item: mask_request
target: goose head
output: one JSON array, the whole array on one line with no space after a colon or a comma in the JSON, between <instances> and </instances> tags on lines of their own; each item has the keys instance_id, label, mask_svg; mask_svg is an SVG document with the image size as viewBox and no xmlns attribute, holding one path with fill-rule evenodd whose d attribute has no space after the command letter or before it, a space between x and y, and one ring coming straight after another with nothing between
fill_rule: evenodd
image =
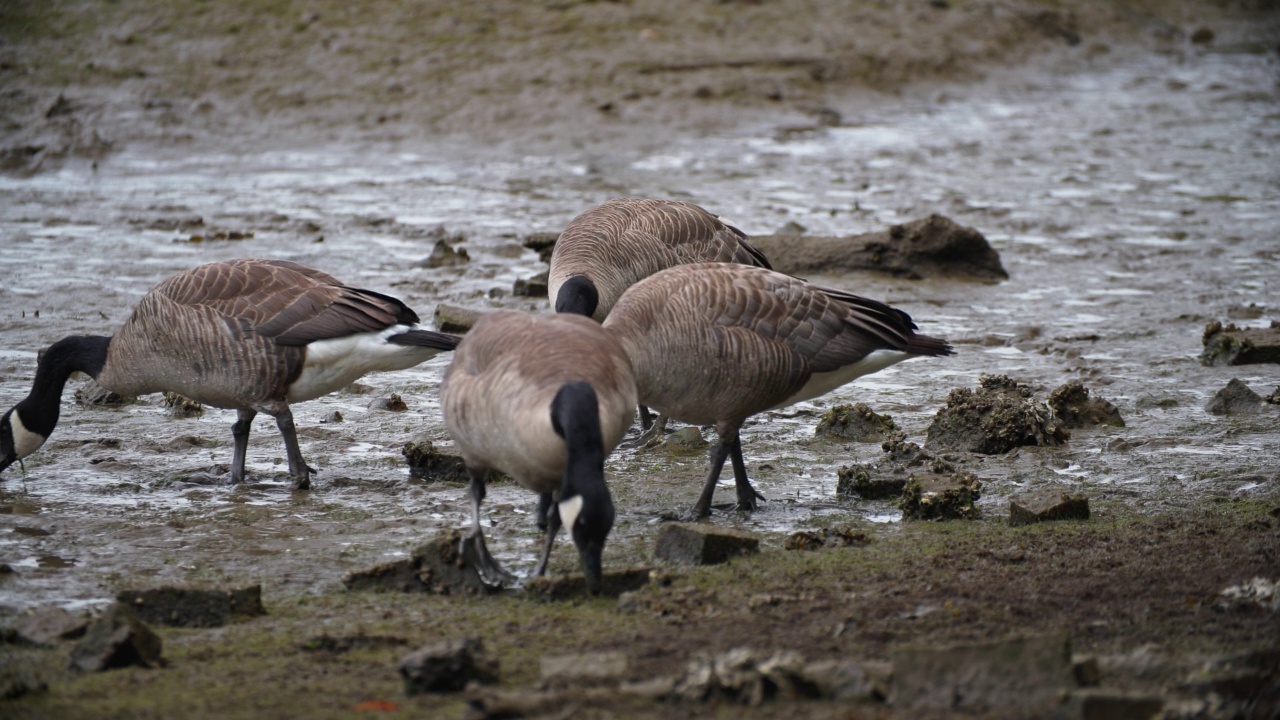
<instances>
[{"instance_id":1,"label":"goose head","mask_svg":"<svg viewBox=\"0 0 1280 720\"><path fill-rule=\"evenodd\" d=\"M564 385L553 399L551 415L554 430L566 443L568 454L557 510L579 553L589 594L599 594L602 583L602 554L605 542L614 524L615 508L604 478L604 452L598 412L598 401L595 391L588 383L579 381Z\"/></svg>"},{"instance_id":2,"label":"goose head","mask_svg":"<svg viewBox=\"0 0 1280 720\"><path fill-rule=\"evenodd\" d=\"M18 411L18 407L13 407L0 420L0 472L38 450L47 440L46 436L28 429L22 421Z\"/></svg>"},{"instance_id":3,"label":"goose head","mask_svg":"<svg viewBox=\"0 0 1280 720\"><path fill-rule=\"evenodd\" d=\"M599 292L593 282L585 275L575 275L568 278L560 287L555 300L555 312L560 313L572 313L589 317L593 316L599 304Z\"/></svg>"}]
</instances>

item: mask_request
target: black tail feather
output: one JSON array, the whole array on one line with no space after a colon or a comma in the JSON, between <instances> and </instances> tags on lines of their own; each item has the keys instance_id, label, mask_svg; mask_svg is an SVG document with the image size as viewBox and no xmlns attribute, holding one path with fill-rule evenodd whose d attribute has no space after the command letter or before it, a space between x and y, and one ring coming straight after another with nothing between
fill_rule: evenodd
<instances>
[{"instance_id":1,"label":"black tail feather","mask_svg":"<svg viewBox=\"0 0 1280 720\"><path fill-rule=\"evenodd\" d=\"M459 336L427 330L413 329L386 338L389 343L406 346L416 346L432 348L443 351L450 351L456 348L461 339Z\"/></svg>"},{"instance_id":2,"label":"black tail feather","mask_svg":"<svg viewBox=\"0 0 1280 720\"><path fill-rule=\"evenodd\" d=\"M909 337L904 350L910 354L925 356L950 356L955 354L954 348L945 340L925 335L914 334Z\"/></svg>"}]
</instances>

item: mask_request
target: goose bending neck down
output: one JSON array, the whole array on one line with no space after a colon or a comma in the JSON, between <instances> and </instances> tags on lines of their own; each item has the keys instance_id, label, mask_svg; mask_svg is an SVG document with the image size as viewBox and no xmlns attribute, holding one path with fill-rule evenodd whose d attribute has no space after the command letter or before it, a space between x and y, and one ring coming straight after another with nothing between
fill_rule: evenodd
<instances>
[{"instance_id":1,"label":"goose bending neck down","mask_svg":"<svg viewBox=\"0 0 1280 720\"><path fill-rule=\"evenodd\" d=\"M916 333L916 325L907 313L879 302L834 289L820 287L771 270L728 263L709 263L676 266L640 281L624 294L603 325L619 341L633 364L640 402L675 420L716 427L719 440L712 448L710 469L693 513L700 518L709 513L715 488L726 458L732 461L739 509L755 509L759 496L747 478L738 431L748 416L822 395L857 378L910 358L951 355L952 347L943 340Z\"/></svg>"},{"instance_id":2,"label":"goose bending neck down","mask_svg":"<svg viewBox=\"0 0 1280 720\"><path fill-rule=\"evenodd\" d=\"M565 525L578 551L589 592L599 593L602 579L602 551L615 519L614 503L605 481L604 462L630 424L637 393L629 362L619 346L598 324L577 315L541 317L513 311L500 311L484 317L462 340L446 373L440 396L446 424L469 470L473 525L461 548L464 559L475 567L486 583L503 587L516 579L500 567L486 547L481 524L481 506L486 494L485 478L490 470L500 471L539 496L539 523L547 528L533 576L544 575L559 528Z\"/></svg>"},{"instance_id":3,"label":"goose bending neck down","mask_svg":"<svg viewBox=\"0 0 1280 720\"><path fill-rule=\"evenodd\" d=\"M210 406L236 409L230 480L243 481L251 422L260 411L273 416L284 440L291 479L298 490L309 487L311 470L301 455L290 405L338 390L370 372L407 369L457 345L459 338L419 327L419 317L399 300L373 291L351 287L318 270L287 261L246 259L205 264L168 278L147 293L114 336L69 336L53 344L39 362L31 392L0 419L0 471L38 450L52 434L59 420L61 394L72 371L86 372L107 390L128 396L171 391Z\"/></svg>"}]
</instances>

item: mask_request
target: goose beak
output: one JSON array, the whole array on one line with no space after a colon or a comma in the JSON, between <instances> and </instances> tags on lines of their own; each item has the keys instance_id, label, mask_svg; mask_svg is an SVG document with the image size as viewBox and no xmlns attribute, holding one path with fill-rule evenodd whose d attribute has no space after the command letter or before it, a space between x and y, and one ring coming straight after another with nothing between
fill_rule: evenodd
<instances>
[{"instance_id":1,"label":"goose beak","mask_svg":"<svg viewBox=\"0 0 1280 720\"><path fill-rule=\"evenodd\" d=\"M603 545L599 543L585 543L579 546L579 552L589 595L599 595L602 587L602 557Z\"/></svg>"}]
</instances>

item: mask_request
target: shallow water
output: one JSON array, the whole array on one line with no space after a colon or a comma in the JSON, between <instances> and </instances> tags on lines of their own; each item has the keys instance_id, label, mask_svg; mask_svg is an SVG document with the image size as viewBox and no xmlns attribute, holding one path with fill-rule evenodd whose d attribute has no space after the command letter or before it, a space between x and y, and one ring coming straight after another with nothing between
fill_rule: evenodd
<instances>
[{"instance_id":1,"label":"shallow water","mask_svg":"<svg viewBox=\"0 0 1280 720\"><path fill-rule=\"evenodd\" d=\"M879 458L879 446L813 441L813 430L825 405L862 400L893 419L918 443L952 387L973 387L983 373L1005 373L1044 392L1075 378L1121 408L1127 428L1077 431L1066 448L1025 450L971 464L986 484L981 505L989 517L1002 516L1009 492L1049 483L1087 492L1100 516L1116 503L1153 508L1216 495L1275 495L1280 477L1280 411L1243 419L1212 417L1202 405L1234 376L1265 396L1280 383L1276 365L1205 369L1198 362L1203 325L1236 304L1265 306L1263 317L1236 323L1263 326L1280 316L1280 100L1274 56L1208 53L1184 58L1148 57L1060 78L1005 76L998 82L841 107L845 123L835 128L752 127L731 135L674 138L662 147L587 147L565 153L512 155L490 148L398 144L240 149L232 144L125 148L95 168L79 165L25 179L0 176L0 331L0 406L11 406L29 390L37 350L68 333L111 333L141 294L165 276L201 262L245 256L288 258L317 266L347 281L397 295L428 317L437 303L546 310L546 301L509 297L511 283L545 268L518 240L527 232L559 230L577 213L611 196L634 195L691 198L759 235L795 221L814 234L852 234L939 213L982 231L999 250L1012 279L997 285L950 281L910 281L860 274L816 278L900 305L929 333L957 341L956 358L905 362L814 401L753 418L742 431L750 474L768 501L753 517L716 517L766 534L767 543L811 523L865 521L889 529L901 519L890 503L855 503L835 498L837 467ZM0 585L0 608L11 611L37 605L79 607L107 602L119 586L148 581L263 582L268 593L331 589L344 571L403 555L442 526L463 527L470 516L464 487L409 482L399 450L406 441L426 439L448 446L435 394L446 356L409 371L366 378L369 394L339 393L294 408L305 455L318 472L311 493L291 493L283 473L283 447L269 417L255 422L248 468L256 483L242 488L196 486L170 479L229 461L231 412L210 409L200 418L173 419L155 396L121 409L81 408L67 390L61 424L48 446L0 479L0 559L16 571ZM659 517L692 505L706 459L651 450L617 452L608 463L621 514L614 547L647 547ZM496 485L485 506L491 545L503 562L527 571L537 550L532 497L511 485ZM420 269L437 226L465 234L471 262L463 268ZM405 397L405 414L369 408L392 391ZM190 241L219 231L253 233L247 239ZM553 567L574 567L563 538ZM336 409L345 421L323 423Z\"/></svg>"}]
</instances>

